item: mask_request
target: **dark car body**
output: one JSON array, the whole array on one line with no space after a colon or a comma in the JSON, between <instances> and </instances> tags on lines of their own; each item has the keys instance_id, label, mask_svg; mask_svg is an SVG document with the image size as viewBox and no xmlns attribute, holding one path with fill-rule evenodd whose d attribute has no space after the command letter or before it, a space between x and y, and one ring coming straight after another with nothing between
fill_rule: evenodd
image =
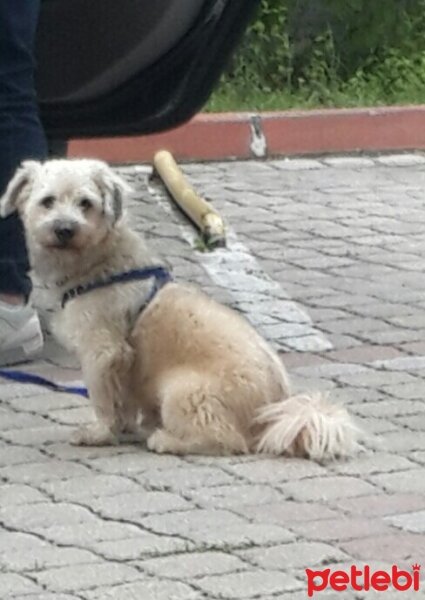
<instances>
[{"instance_id":1,"label":"dark car body","mask_svg":"<svg viewBox=\"0 0 425 600\"><path fill-rule=\"evenodd\" d=\"M50 139L63 140L79 137L96 137L154 133L174 127L190 119L206 102L261 0L43 0L37 40L37 85L43 122Z\"/></svg>"}]
</instances>

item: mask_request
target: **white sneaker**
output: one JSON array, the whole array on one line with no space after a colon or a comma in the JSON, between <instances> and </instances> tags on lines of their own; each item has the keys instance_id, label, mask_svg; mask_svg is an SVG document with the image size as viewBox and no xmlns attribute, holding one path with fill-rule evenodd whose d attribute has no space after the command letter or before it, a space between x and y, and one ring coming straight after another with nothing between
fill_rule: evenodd
<instances>
[{"instance_id":1,"label":"white sneaker","mask_svg":"<svg viewBox=\"0 0 425 600\"><path fill-rule=\"evenodd\" d=\"M39 319L37 312L29 305L13 305L0 301L0 365L12 364L24 360L42 349L43 345L43 336Z\"/></svg>"}]
</instances>

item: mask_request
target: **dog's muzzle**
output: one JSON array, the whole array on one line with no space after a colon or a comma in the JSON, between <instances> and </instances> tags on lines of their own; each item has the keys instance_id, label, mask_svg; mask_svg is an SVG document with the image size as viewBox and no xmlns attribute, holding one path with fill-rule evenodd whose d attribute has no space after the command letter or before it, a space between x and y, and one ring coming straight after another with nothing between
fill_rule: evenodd
<instances>
[{"instance_id":1,"label":"dog's muzzle","mask_svg":"<svg viewBox=\"0 0 425 600\"><path fill-rule=\"evenodd\" d=\"M76 223L56 223L54 227L54 233L58 241L61 246L66 246L74 237L78 228Z\"/></svg>"}]
</instances>

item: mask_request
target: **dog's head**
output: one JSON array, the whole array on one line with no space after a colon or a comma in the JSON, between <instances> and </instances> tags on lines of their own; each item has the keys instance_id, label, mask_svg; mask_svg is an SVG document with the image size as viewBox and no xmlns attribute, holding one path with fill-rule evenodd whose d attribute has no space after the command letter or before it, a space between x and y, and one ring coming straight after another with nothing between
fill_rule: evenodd
<instances>
[{"instance_id":1,"label":"dog's head","mask_svg":"<svg viewBox=\"0 0 425 600\"><path fill-rule=\"evenodd\" d=\"M56 252L67 253L77 253L89 251L110 233L122 216L122 208L123 196L131 190L127 184L103 162L95 160L52 160L44 163L29 161L24 162L10 182L0 202L1 217L7 216L15 211L19 212L24 224L29 244Z\"/></svg>"}]
</instances>

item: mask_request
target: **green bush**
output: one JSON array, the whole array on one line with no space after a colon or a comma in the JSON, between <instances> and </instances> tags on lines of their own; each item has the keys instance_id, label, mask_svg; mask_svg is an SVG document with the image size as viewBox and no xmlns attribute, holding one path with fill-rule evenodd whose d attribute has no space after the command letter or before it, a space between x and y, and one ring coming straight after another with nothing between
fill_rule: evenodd
<instances>
[{"instance_id":1,"label":"green bush","mask_svg":"<svg viewBox=\"0 0 425 600\"><path fill-rule=\"evenodd\" d=\"M230 108L285 108L295 106L342 106L418 102L424 102L425 78L425 0L263 0L257 20L250 26L228 71L222 79L221 86L210 102L211 109Z\"/></svg>"}]
</instances>

